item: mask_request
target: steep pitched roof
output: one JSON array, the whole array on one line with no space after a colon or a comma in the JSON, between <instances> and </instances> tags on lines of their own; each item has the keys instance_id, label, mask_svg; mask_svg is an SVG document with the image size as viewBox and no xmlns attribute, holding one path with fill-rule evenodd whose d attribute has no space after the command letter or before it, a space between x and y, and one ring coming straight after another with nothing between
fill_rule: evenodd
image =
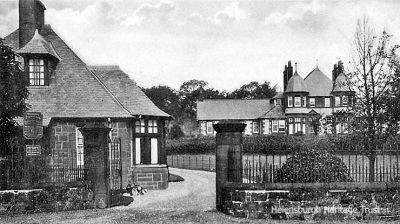
<instances>
[{"instance_id":1,"label":"steep pitched roof","mask_svg":"<svg viewBox=\"0 0 400 224\"><path fill-rule=\"evenodd\" d=\"M308 92L308 90L307 86L305 82L296 71L293 76L289 79L285 93L294 92Z\"/></svg>"},{"instance_id":2,"label":"steep pitched roof","mask_svg":"<svg viewBox=\"0 0 400 224\"><path fill-rule=\"evenodd\" d=\"M279 92L271 99L277 99L284 98L283 92Z\"/></svg>"},{"instance_id":3,"label":"steep pitched roof","mask_svg":"<svg viewBox=\"0 0 400 224\"><path fill-rule=\"evenodd\" d=\"M167 117L171 116L161 110L149 99L129 76L125 73L117 66L89 66L89 68L101 81L110 90L111 94L115 96L118 100L131 114L136 115L162 116Z\"/></svg>"},{"instance_id":4,"label":"steep pitched roof","mask_svg":"<svg viewBox=\"0 0 400 224\"><path fill-rule=\"evenodd\" d=\"M335 80L334 87L332 91L333 92L348 92L352 91L350 87L350 84L348 79L346 75L342 72L343 73L339 74Z\"/></svg>"},{"instance_id":5,"label":"steep pitched roof","mask_svg":"<svg viewBox=\"0 0 400 224\"><path fill-rule=\"evenodd\" d=\"M253 99L249 100L237 99L214 99L210 100L197 101L197 120L236 120L257 119L261 117L265 112L270 110L272 106L269 99Z\"/></svg>"},{"instance_id":6,"label":"steep pitched roof","mask_svg":"<svg viewBox=\"0 0 400 224\"><path fill-rule=\"evenodd\" d=\"M30 95L27 102L31 107L30 111L37 111L42 113L44 118L44 124L47 125L51 118L115 118L133 117L128 109L123 106L107 87L86 65L66 44L53 30L49 25L44 25L40 33L44 40L54 46L55 53L61 58L50 78L49 86L33 86L29 87ZM5 43L17 50L18 42L18 30L5 37ZM137 96L131 95L131 99ZM124 102L128 100L123 99Z\"/></svg>"},{"instance_id":7,"label":"steep pitched roof","mask_svg":"<svg viewBox=\"0 0 400 224\"><path fill-rule=\"evenodd\" d=\"M317 66L304 80L305 84L306 84L309 91L309 96L329 96L332 88L332 81L322 72L320 70Z\"/></svg>"},{"instance_id":8,"label":"steep pitched roof","mask_svg":"<svg viewBox=\"0 0 400 224\"><path fill-rule=\"evenodd\" d=\"M53 47L52 44L45 40L38 32L38 30L36 30L34 35L32 39L23 47L20 49L16 51L16 53L21 54L47 54L51 55L59 60L60 60L59 56L58 56Z\"/></svg>"},{"instance_id":9,"label":"steep pitched roof","mask_svg":"<svg viewBox=\"0 0 400 224\"><path fill-rule=\"evenodd\" d=\"M284 118L286 117L284 111L283 107L281 106L276 106L274 107L270 110L267 112L262 116L259 118Z\"/></svg>"}]
</instances>

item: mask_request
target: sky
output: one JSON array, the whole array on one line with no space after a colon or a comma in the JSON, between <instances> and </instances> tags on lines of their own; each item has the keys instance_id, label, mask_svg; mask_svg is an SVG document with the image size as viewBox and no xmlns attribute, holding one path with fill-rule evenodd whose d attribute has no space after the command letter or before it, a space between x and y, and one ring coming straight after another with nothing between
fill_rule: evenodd
<instances>
[{"instance_id":1,"label":"sky","mask_svg":"<svg viewBox=\"0 0 400 224\"><path fill-rule=\"evenodd\" d=\"M209 83L209 87L221 90L231 91L251 81L268 82L282 88L282 74L285 64L290 60L298 63L298 72L304 79L317 65L329 78L334 64L339 60L343 61L346 68L351 60L353 51L352 42L358 19L367 18L377 33L385 30L393 36L392 43L400 43L400 1L392 0L328 0L231 0L140 0L136 1L120 0L41 0L46 7L45 23L50 25L77 54L89 65L118 65L143 88L158 85L167 85L176 89L185 81L192 79L204 80ZM4 37L18 28L18 0L0 0L0 37Z\"/></svg>"}]
</instances>

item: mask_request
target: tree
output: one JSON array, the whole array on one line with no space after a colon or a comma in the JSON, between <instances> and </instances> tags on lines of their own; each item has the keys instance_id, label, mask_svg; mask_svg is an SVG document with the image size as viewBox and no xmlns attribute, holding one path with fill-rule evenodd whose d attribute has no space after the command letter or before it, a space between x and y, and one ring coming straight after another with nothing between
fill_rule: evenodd
<instances>
[{"instance_id":1,"label":"tree","mask_svg":"<svg viewBox=\"0 0 400 224\"><path fill-rule=\"evenodd\" d=\"M269 82L265 82L261 84L255 81L254 81L240 87L240 88L235 90L230 94L228 94L228 98L239 99L256 99L271 98L276 95L277 91L276 93L275 87L271 87Z\"/></svg>"},{"instance_id":2,"label":"tree","mask_svg":"<svg viewBox=\"0 0 400 224\"><path fill-rule=\"evenodd\" d=\"M154 104L162 110L176 118L180 114L179 109L179 97L177 92L171 88L167 86L164 86L160 85L158 86L154 86L150 88L146 89L147 88L142 88L143 92L151 99Z\"/></svg>"},{"instance_id":3,"label":"tree","mask_svg":"<svg viewBox=\"0 0 400 224\"><path fill-rule=\"evenodd\" d=\"M4 44L2 39L0 39L0 157L3 157L9 154L10 150L10 141L16 134L15 118L20 117L28 110L28 106L25 101L27 98L29 93L27 89L27 80L20 68L20 63L16 60L17 56L12 49Z\"/></svg>"},{"instance_id":4,"label":"tree","mask_svg":"<svg viewBox=\"0 0 400 224\"><path fill-rule=\"evenodd\" d=\"M366 18L358 21L357 28L354 37L354 53L352 61L354 72L349 74L351 85L355 91L356 103L353 108L355 112L356 118L352 125L353 131L363 138L364 149L369 160L369 181L374 181L375 169L376 149L380 141L384 137L385 131L384 127L386 123L384 117L385 105L385 101L389 89L392 82L394 73L393 68L390 64L391 58L393 58L396 47L390 46L390 36L384 30L378 37L368 22Z\"/></svg>"}]
</instances>

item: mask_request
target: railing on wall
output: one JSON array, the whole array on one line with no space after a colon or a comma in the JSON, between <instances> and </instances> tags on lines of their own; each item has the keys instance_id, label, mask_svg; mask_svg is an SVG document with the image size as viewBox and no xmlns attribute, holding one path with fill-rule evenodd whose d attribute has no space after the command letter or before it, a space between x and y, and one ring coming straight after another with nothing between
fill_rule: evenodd
<instances>
[{"instance_id":1,"label":"railing on wall","mask_svg":"<svg viewBox=\"0 0 400 224\"><path fill-rule=\"evenodd\" d=\"M86 180L86 170L83 163L79 164L77 162L77 155L72 153L71 154L55 153L51 155L46 155L45 153L35 156L27 156L24 146L12 147L12 152L8 158L7 181L7 188L11 189L27 189L40 187L46 184L53 183L65 183L82 182Z\"/></svg>"},{"instance_id":2,"label":"railing on wall","mask_svg":"<svg viewBox=\"0 0 400 224\"><path fill-rule=\"evenodd\" d=\"M304 176L305 174L297 171L303 169L307 166L314 166L314 164L303 157L296 165L298 167L285 167L292 170L291 177L286 179L282 177L285 173L280 170L286 163L289 160L301 150L307 150L302 148L288 147L270 150L265 146L246 144L243 149L242 162L242 169L230 172L242 172L243 183L272 183L287 182L291 183L302 182L329 182L328 173L323 170L315 170L307 175L310 176ZM322 149L316 152L326 153L331 154L342 162L346 169L344 172L349 179L346 181L355 182L370 182L370 167L368 153L362 147L342 147L337 150L325 151ZM375 155L374 168L374 182L387 182L400 181L400 172L399 161L400 153L398 145L383 145L373 150Z\"/></svg>"}]
</instances>

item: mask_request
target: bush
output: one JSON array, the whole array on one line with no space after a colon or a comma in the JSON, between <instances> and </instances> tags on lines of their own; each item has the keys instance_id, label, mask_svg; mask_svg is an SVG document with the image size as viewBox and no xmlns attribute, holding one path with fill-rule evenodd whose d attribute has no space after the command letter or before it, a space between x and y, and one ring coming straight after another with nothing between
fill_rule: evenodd
<instances>
[{"instance_id":1,"label":"bush","mask_svg":"<svg viewBox=\"0 0 400 224\"><path fill-rule=\"evenodd\" d=\"M320 182L348 182L353 180L348 175L348 170L346 166L341 159L328 152L324 150L317 150L311 149L309 150L301 150L296 152L292 157L288 158L285 164L275 172L274 182L286 183L295 182L305 183Z\"/></svg>"},{"instance_id":2,"label":"bush","mask_svg":"<svg viewBox=\"0 0 400 224\"><path fill-rule=\"evenodd\" d=\"M176 124L174 124L171 128L170 134L170 138L173 139L178 139L184 136L184 134L180 126Z\"/></svg>"}]
</instances>

